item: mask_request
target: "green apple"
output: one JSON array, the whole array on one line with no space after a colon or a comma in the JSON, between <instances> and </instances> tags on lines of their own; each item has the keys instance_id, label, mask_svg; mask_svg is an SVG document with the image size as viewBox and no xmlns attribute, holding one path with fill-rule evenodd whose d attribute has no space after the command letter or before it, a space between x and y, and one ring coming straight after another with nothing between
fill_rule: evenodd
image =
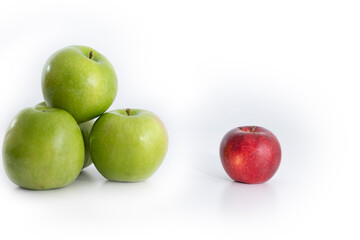
<instances>
[{"instance_id":1,"label":"green apple","mask_svg":"<svg viewBox=\"0 0 360 240\"><path fill-rule=\"evenodd\" d=\"M92 120L82 123L79 124L83 138L84 143L85 147L85 158L83 168L85 168L92 164L92 162L89 150L89 140L91 129L96 119L92 119ZM46 103L44 102L42 102L38 104L34 107L47 107Z\"/></svg>"},{"instance_id":2,"label":"green apple","mask_svg":"<svg viewBox=\"0 0 360 240\"><path fill-rule=\"evenodd\" d=\"M148 111L139 109L122 109L108 112L99 117L92 128L90 136L90 151L93 163L97 169L107 180L131 182L143 181L149 178L158 168L161 164L167 151L168 141L168 137L166 129L161 120L154 114Z\"/></svg>"},{"instance_id":3,"label":"green apple","mask_svg":"<svg viewBox=\"0 0 360 240\"><path fill-rule=\"evenodd\" d=\"M37 106L34 108L27 108L23 110L13 119L8 128L3 143L3 164L8 177L16 184L24 188L31 189L50 189L63 187L71 183L76 179L80 172L84 163L84 144L80 129L76 121L70 114L63 110L55 108Z\"/></svg>"},{"instance_id":4,"label":"green apple","mask_svg":"<svg viewBox=\"0 0 360 240\"><path fill-rule=\"evenodd\" d=\"M44 107L48 107L44 101L42 102L41 102L36 105L35 104L35 108Z\"/></svg>"},{"instance_id":5,"label":"green apple","mask_svg":"<svg viewBox=\"0 0 360 240\"><path fill-rule=\"evenodd\" d=\"M67 111L75 118L78 123L84 122L92 119L104 113L110 106L116 97L117 91L117 78L113 67L107 59L97 51L89 47L81 46L69 46L56 52L49 58L44 66L42 74L42 90L45 101L48 106L62 109Z\"/></svg>"},{"instance_id":6,"label":"green apple","mask_svg":"<svg viewBox=\"0 0 360 240\"><path fill-rule=\"evenodd\" d=\"M83 138L83 139L85 146L85 158L83 168L85 168L92 164L92 162L89 150L89 139L91 130L93 125L95 121L95 119L92 119L92 120L82 123L79 124Z\"/></svg>"}]
</instances>

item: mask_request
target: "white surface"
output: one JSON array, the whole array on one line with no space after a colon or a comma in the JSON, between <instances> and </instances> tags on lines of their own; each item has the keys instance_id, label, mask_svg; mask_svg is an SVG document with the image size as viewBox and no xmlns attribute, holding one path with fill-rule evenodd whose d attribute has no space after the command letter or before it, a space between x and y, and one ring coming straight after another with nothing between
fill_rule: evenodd
<instances>
[{"instance_id":1,"label":"white surface","mask_svg":"<svg viewBox=\"0 0 360 240\"><path fill-rule=\"evenodd\" d=\"M130 184L107 182L92 166L85 170L73 184L62 189L47 191L31 191L20 189L8 180L2 167L0 167L0 239L240 239L355 239L360 237L358 230L359 202L359 111L360 96L358 92L360 57L359 4L355 1L180 1L176 3L172 1L64 1L0 1L0 67L1 71L0 88L0 134L4 136L7 125L18 111L42 101L40 81L42 67L48 56L62 47L75 44L91 46L104 54L113 64L117 71L119 82L118 95L111 109L133 107L148 109L158 114L166 124L170 139L170 146L164 163L155 175L146 182ZM246 185L232 182L223 171L218 155L218 149L221 138L230 129L247 124L264 126L276 134L282 146L283 156L279 171L269 182L259 185Z\"/></svg>"}]
</instances>

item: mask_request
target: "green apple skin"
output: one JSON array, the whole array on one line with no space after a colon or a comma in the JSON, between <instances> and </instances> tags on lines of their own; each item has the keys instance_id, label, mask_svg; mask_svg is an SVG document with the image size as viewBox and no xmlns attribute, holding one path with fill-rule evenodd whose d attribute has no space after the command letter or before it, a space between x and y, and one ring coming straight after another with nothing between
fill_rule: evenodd
<instances>
[{"instance_id":1,"label":"green apple skin","mask_svg":"<svg viewBox=\"0 0 360 240\"><path fill-rule=\"evenodd\" d=\"M46 104L50 107L59 108L67 111L75 118L78 123L84 122L92 119L104 113L112 104L117 94L117 79L115 71L110 62L102 55L97 51L89 47L83 46L69 46L54 53L47 61L44 66L42 74L42 91Z\"/></svg>"},{"instance_id":2,"label":"green apple skin","mask_svg":"<svg viewBox=\"0 0 360 240\"><path fill-rule=\"evenodd\" d=\"M48 107L44 101L42 102L41 102L36 105L35 104L35 108L44 107Z\"/></svg>"},{"instance_id":3,"label":"green apple skin","mask_svg":"<svg viewBox=\"0 0 360 240\"><path fill-rule=\"evenodd\" d=\"M83 168L85 168L92 164L92 162L89 150L89 140L91 129L96 119L93 119L86 122L82 123L79 124L80 129L82 134L85 147L85 158ZM34 107L47 107L46 103L44 102L42 102L38 104Z\"/></svg>"},{"instance_id":4,"label":"green apple skin","mask_svg":"<svg viewBox=\"0 0 360 240\"><path fill-rule=\"evenodd\" d=\"M83 166L85 153L83 140L79 126L73 117L65 111L60 109L39 106L34 108L27 108L18 113L11 122L7 130L4 140L2 152L3 156L3 164L6 172L11 181L23 188L38 190L50 189L63 187L73 182L79 174Z\"/></svg>"},{"instance_id":5,"label":"green apple skin","mask_svg":"<svg viewBox=\"0 0 360 240\"><path fill-rule=\"evenodd\" d=\"M89 145L89 140L92 127L96 119L92 119L92 120L82 123L79 124L83 138L84 143L85 147L85 158L83 168L85 168L92 164L91 155L90 156Z\"/></svg>"},{"instance_id":6,"label":"green apple skin","mask_svg":"<svg viewBox=\"0 0 360 240\"><path fill-rule=\"evenodd\" d=\"M168 143L168 137L166 129L161 120L154 114L148 111L139 109L133 109L129 110L129 116L126 109L121 109L108 112L99 117L92 129L90 136L90 151L93 163L99 172L107 179L113 181L134 182L143 181L147 179L156 171L163 161L167 151Z\"/></svg>"}]
</instances>

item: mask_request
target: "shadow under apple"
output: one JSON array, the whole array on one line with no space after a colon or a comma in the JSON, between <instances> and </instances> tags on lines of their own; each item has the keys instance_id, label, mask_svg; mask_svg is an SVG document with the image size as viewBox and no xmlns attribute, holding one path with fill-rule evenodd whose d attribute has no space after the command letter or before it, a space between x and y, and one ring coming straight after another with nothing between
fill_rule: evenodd
<instances>
[{"instance_id":1,"label":"shadow under apple","mask_svg":"<svg viewBox=\"0 0 360 240\"><path fill-rule=\"evenodd\" d=\"M256 184L246 184L233 181L228 184L224 189L221 200L221 207L223 211L227 214L231 216L240 216L238 215L255 216L259 214L270 214L276 212L277 204L277 197L275 189L270 183Z\"/></svg>"}]
</instances>

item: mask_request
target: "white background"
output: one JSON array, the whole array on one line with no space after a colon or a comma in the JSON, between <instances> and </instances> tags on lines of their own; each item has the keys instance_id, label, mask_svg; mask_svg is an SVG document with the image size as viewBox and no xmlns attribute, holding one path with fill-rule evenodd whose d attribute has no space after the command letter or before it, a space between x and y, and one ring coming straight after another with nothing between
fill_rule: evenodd
<instances>
[{"instance_id":1,"label":"white background","mask_svg":"<svg viewBox=\"0 0 360 240\"><path fill-rule=\"evenodd\" d=\"M2 166L0 170L0 239L327 239L331 237L339 239L356 239L360 237L358 227L360 210L359 183L360 116L359 112L360 20L358 1L184 1L63 1L0 1L0 125L1 143L10 120L23 108L35 105L42 100L40 80L43 64L54 51L69 45L88 45L98 50L111 61L117 72L119 84L118 96L110 109L130 107L150 110L158 114L167 126L170 142L167 156L155 175L145 182L132 184L108 182L98 173L93 165L85 170L73 184L62 189L47 191L30 191L19 188L8 179ZM283 152L281 165L275 176L265 184L249 185L232 182L221 167L218 150L222 136L232 128L248 124L266 127L279 137Z\"/></svg>"}]
</instances>

